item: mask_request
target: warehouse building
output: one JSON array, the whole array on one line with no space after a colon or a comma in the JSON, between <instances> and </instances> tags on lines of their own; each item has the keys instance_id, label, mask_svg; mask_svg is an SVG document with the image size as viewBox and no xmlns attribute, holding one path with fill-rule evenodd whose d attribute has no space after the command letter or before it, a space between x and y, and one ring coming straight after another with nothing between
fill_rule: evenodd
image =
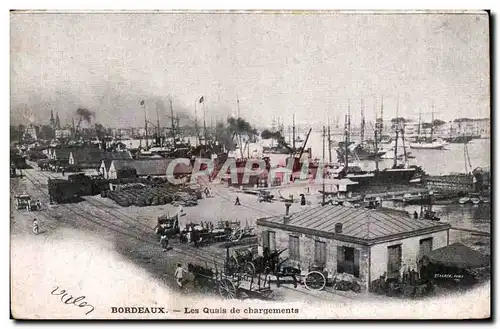
<instances>
[{"instance_id":1,"label":"warehouse building","mask_svg":"<svg viewBox=\"0 0 500 329\"><path fill-rule=\"evenodd\" d=\"M392 212L376 209L353 208L340 206L319 206L293 214L288 214L288 207L285 215L259 219L257 221L257 232L260 254L267 247L270 251L287 249L282 255L283 259L288 257L290 265L306 270L313 266L319 266L332 273L349 273L358 278L364 289L368 291L369 283L384 275L390 278L398 277L402 268L417 269L418 257L429 251L449 245L449 224L423 220L416 220L400 212Z\"/></svg>"},{"instance_id":2,"label":"warehouse building","mask_svg":"<svg viewBox=\"0 0 500 329\"><path fill-rule=\"evenodd\" d=\"M99 149L91 148L86 148L84 149L76 149L71 151L69 156L68 163L83 169L93 169L100 170L102 163L103 159L112 159L110 160L119 159L132 159L132 155L128 151L122 152L111 152L103 151Z\"/></svg>"},{"instance_id":3,"label":"warehouse building","mask_svg":"<svg viewBox=\"0 0 500 329\"><path fill-rule=\"evenodd\" d=\"M167 170L173 159L157 158L159 159L144 159L122 160L114 160L110 163L107 178L111 179L115 179L137 177L154 177L167 178ZM190 175L192 170L189 166L180 163L175 166L174 175L177 177Z\"/></svg>"},{"instance_id":4,"label":"warehouse building","mask_svg":"<svg viewBox=\"0 0 500 329\"><path fill-rule=\"evenodd\" d=\"M76 148L56 147L52 148L50 148L49 147L47 157L51 160L60 161L58 162L63 163L67 164L69 162L70 154L70 153L76 149Z\"/></svg>"}]
</instances>

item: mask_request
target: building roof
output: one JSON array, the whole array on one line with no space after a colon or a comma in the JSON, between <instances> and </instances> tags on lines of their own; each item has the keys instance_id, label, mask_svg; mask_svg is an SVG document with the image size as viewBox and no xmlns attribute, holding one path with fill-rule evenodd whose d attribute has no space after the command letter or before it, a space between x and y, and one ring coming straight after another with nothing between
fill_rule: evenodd
<instances>
[{"instance_id":1,"label":"building roof","mask_svg":"<svg viewBox=\"0 0 500 329\"><path fill-rule=\"evenodd\" d=\"M488 266L490 263L489 257L460 243L455 243L450 245L437 249L431 251L425 254L432 263L438 264L449 267L461 268L468 269Z\"/></svg>"},{"instance_id":2,"label":"building roof","mask_svg":"<svg viewBox=\"0 0 500 329\"><path fill-rule=\"evenodd\" d=\"M352 208L341 206L319 206L300 212L293 214L285 221L283 216L278 216L259 219L256 224L263 226L272 227L295 232L320 236L327 238L368 245L399 239L445 230L450 228L450 224L424 220L416 220L402 214L392 213L376 210L361 208ZM338 222L342 224L342 233L335 234L335 226Z\"/></svg>"},{"instance_id":3,"label":"building roof","mask_svg":"<svg viewBox=\"0 0 500 329\"><path fill-rule=\"evenodd\" d=\"M54 148L53 150L53 154L55 155L57 160L65 159L69 159L70 155L71 152L75 150L75 148Z\"/></svg>"},{"instance_id":4,"label":"building roof","mask_svg":"<svg viewBox=\"0 0 500 329\"><path fill-rule=\"evenodd\" d=\"M159 159L143 159L121 160L113 160L112 164L117 171L131 168L135 169L138 176L166 176L168 168L173 159L157 158ZM174 174L191 174L191 167L181 164L177 164L174 169Z\"/></svg>"}]
</instances>

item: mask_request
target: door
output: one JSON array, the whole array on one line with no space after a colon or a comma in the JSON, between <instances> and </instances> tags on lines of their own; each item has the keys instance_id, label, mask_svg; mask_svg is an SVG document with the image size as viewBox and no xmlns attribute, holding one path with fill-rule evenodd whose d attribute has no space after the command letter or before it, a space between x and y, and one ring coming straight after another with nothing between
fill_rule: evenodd
<instances>
[{"instance_id":1,"label":"door","mask_svg":"<svg viewBox=\"0 0 500 329\"><path fill-rule=\"evenodd\" d=\"M326 243L324 242L319 241L315 241L315 264L320 267L322 268L326 267Z\"/></svg>"},{"instance_id":2,"label":"door","mask_svg":"<svg viewBox=\"0 0 500 329\"><path fill-rule=\"evenodd\" d=\"M345 273L354 274L354 248L348 247L344 247L344 271Z\"/></svg>"},{"instance_id":3,"label":"door","mask_svg":"<svg viewBox=\"0 0 500 329\"><path fill-rule=\"evenodd\" d=\"M348 273L354 275L355 277L359 277L360 258L360 254L359 250L351 247L341 246L337 246L337 273Z\"/></svg>"},{"instance_id":4,"label":"door","mask_svg":"<svg viewBox=\"0 0 500 329\"><path fill-rule=\"evenodd\" d=\"M271 231L263 231L262 234L262 240L263 240L262 244L264 251L267 247L269 251L272 252L276 250L276 243L275 232Z\"/></svg>"},{"instance_id":5,"label":"door","mask_svg":"<svg viewBox=\"0 0 500 329\"><path fill-rule=\"evenodd\" d=\"M300 259L299 239L299 237L297 236L289 236L289 247L288 245L289 251L289 257L290 259L299 261Z\"/></svg>"},{"instance_id":6,"label":"door","mask_svg":"<svg viewBox=\"0 0 500 329\"><path fill-rule=\"evenodd\" d=\"M388 249L387 277L390 278L396 278L400 276L401 260L402 254L402 250L401 245L396 245L394 246L389 246Z\"/></svg>"},{"instance_id":7,"label":"door","mask_svg":"<svg viewBox=\"0 0 500 329\"><path fill-rule=\"evenodd\" d=\"M419 257L420 257L431 251L432 251L432 245L433 239L431 238L425 238L427 239L422 239L420 240Z\"/></svg>"},{"instance_id":8,"label":"door","mask_svg":"<svg viewBox=\"0 0 500 329\"><path fill-rule=\"evenodd\" d=\"M272 252L276 251L276 233L272 231L270 231L268 232L269 236L269 248L270 252Z\"/></svg>"}]
</instances>

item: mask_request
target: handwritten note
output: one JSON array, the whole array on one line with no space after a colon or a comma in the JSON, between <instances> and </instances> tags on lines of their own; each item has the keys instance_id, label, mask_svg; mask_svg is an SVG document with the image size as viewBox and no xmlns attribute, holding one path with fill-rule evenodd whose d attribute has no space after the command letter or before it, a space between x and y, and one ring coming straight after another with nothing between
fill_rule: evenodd
<instances>
[{"instance_id":1,"label":"handwritten note","mask_svg":"<svg viewBox=\"0 0 500 329\"><path fill-rule=\"evenodd\" d=\"M65 290L58 287L56 287L52 290L51 295L57 296L61 296L60 299L62 303L69 305L73 305L80 308L92 308L85 313L87 315L94 311L95 307L91 305L84 301L83 301L86 297L87 296L82 296L76 297L76 298L71 295Z\"/></svg>"}]
</instances>

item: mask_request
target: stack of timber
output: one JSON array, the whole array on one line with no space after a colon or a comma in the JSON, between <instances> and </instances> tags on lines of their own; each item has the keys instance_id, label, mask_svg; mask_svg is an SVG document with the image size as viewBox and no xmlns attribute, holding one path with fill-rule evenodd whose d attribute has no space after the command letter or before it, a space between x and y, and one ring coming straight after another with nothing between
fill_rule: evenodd
<instances>
[{"instance_id":1,"label":"stack of timber","mask_svg":"<svg viewBox=\"0 0 500 329\"><path fill-rule=\"evenodd\" d=\"M134 205L139 207L161 205L173 203L178 203L185 206L192 206L197 205L197 196L190 193L181 191L168 187L135 186L133 187L121 189L117 191L107 191L101 194L101 196L110 198L121 206L126 207Z\"/></svg>"}]
</instances>

